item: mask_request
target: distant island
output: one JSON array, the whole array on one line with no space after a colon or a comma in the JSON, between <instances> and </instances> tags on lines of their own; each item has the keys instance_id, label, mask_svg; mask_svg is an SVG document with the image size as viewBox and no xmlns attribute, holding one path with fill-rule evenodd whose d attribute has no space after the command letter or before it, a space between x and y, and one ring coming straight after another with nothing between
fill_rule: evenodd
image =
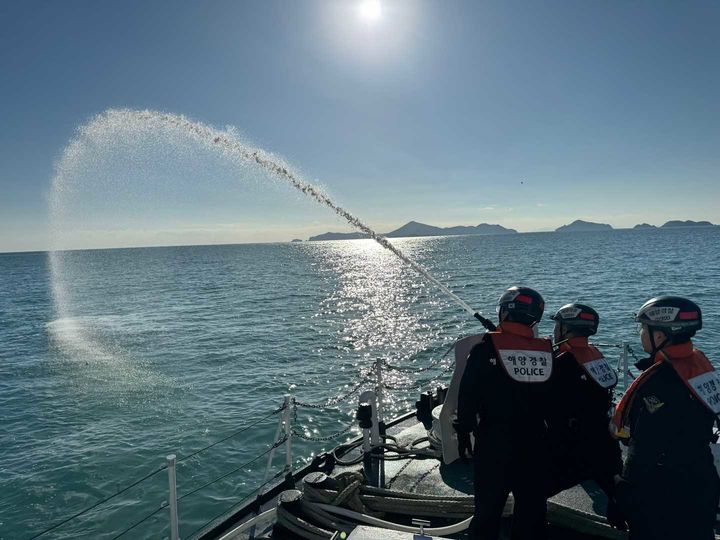
<instances>
[{"instance_id":1,"label":"distant island","mask_svg":"<svg viewBox=\"0 0 720 540\"><path fill-rule=\"evenodd\" d=\"M687 220L683 221L679 220L671 220L662 225L661 228L666 228L689 227L707 227L716 226L712 223L707 221L697 221Z\"/></svg>"},{"instance_id":2,"label":"distant island","mask_svg":"<svg viewBox=\"0 0 720 540\"><path fill-rule=\"evenodd\" d=\"M659 227L645 223L639 224L634 226L633 229L640 230L660 229L675 228L698 227L712 227L717 226L712 223L707 221L677 220L672 220L665 223Z\"/></svg>"},{"instance_id":3,"label":"distant island","mask_svg":"<svg viewBox=\"0 0 720 540\"><path fill-rule=\"evenodd\" d=\"M588 231L611 230L614 228L611 225L607 224L590 222L581 220L576 220L568 225L564 225L556 229L555 232L565 232Z\"/></svg>"},{"instance_id":4,"label":"distant island","mask_svg":"<svg viewBox=\"0 0 720 540\"><path fill-rule=\"evenodd\" d=\"M302 242L302 240L300 239L294 239L290 242L295 243Z\"/></svg>"},{"instance_id":5,"label":"distant island","mask_svg":"<svg viewBox=\"0 0 720 540\"><path fill-rule=\"evenodd\" d=\"M411 237L478 235L518 234L516 230L493 224L482 223L476 226L464 226L438 227L421 223L415 221L411 221L397 229L382 235L390 238ZM712 223L707 221L677 220L671 220L660 226L643 223L633 226L632 230L649 230L675 228L704 227L717 227ZM569 224L557 228L554 232L602 231L615 230L610 224L591 222L578 219ZM358 232L343 233L339 232L329 232L310 237L308 241L367 239L369 235ZM291 242L299 242L302 240L296 239Z\"/></svg>"},{"instance_id":6,"label":"distant island","mask_svg":"<svg viewBox=\"0 0 720 540\"><path fill-rule=\"evenodd\" d=\"M444 236L467 235L485 235L508 234L517 234L517 230L509 229L497 224L492 224L482 223L476 226L466 226L438 227L421 223L415 221L411 221L397 229L382 235L389 238L410 237ZM308 241L339 240L362 239L369 238L366 234L356 232L344 233L329 232L319 235L310 237Z\"/></svg>"},{"instance_id":7,"label":"distant island","mask_svg":"<svg viewBox=\"0 0 720 540\"><path fill-rule=\"evenodd\" d=\"M645 223L635 225L632 230L646 230L691 227L713 227L715 225L707 221L677 220L672 220L665 223L659 227L651 224ZM564 225L554 230L557 232L596 231L609 230L613 230L612 226L608 224L590 222L582 220L577 220L569 224Z\"/></svg>"}]
</instances>

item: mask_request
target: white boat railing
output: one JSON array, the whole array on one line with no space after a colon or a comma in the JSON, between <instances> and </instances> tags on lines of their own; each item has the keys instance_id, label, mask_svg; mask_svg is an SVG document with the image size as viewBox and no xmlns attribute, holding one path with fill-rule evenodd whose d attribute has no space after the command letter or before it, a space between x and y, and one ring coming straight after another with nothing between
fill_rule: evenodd
<instances>
[{"instance_id":1,"label":"white boat railing","mask_svg":"<svg viewBox=\"0 0 720 540\"><path fill-rule=\"evenodd\" d=\"M170 536L171 540L179 540L179 526L177 500L176 477L176 454L167 455L167 464L169 487L168 499L170 512Z\"/></svg>"},{"instance_id":2,"label":"white boat railing","mask_svg":"<svg viewBox=\"0 0 720 540\"><path fill-rule=\"evenodd\" d=\"M615 368L618 374L622 376L623 389L627 389L627 388L637 376L631 371L630 362L630 357L638 363L640 360L628 342L624 341L620 343L612 343L594 342L593 345L599 348L617 348L621 350L619 358Z\"/></svg>"},{"instance_id":3,"label":"white boat railing","mask_svg":"<svg viewBox=\"0 0 720 540\"><path fill-rule=\"evenodd\" d=\"M248 425L200 449L180 458L173 454L168 455L164 464L159 468L105 498L36 534L27 540L40 538L149 480L166 469L168 473L168 497L156 509L115 536L113 540L119 539L166 508L169 509L170 540L180 540L180 523L178 502L254 464L260 459L267 457L262 483L251 492L198 529L187 535L192 537L254 495L258 497L264 494L269 484L283 476L287 477L293 473L293 440L300 439L311 442L336 441L351 434L358 429L353 421L338 432L323 436L317 436L300 431L296 428L298 408L339 411L341 404L348 401L364 388L372 389L375 400L373 424L377 425L384 420L386 392L399 390L408 391L432 387L440 382L454 367L454 359L444 365L455 344L444 354L431 360L427 366L394 365L383 359L378 359L359 381L343 393L321 402L311 403L298 400L291 394L285 394L280 407ZM267 449L251 460L177 497L177 465L245 432L281 412L273 441ZM625 389L635 377L630 370L630 358L638 359L628 342L616 343L592 343L599 348L611 348L621 350L615 368L621 377ZM388 384L387 371L395 371L410 376L439 369L441 374L426 381L416 381L415 385L398 387ZM284 467L274 476L270 477L276 450L284 446L285 460ZM270 516L265 512L247 522L247 528L253 527L262 520L256 518Z\"/></svg>"}]
</instances>

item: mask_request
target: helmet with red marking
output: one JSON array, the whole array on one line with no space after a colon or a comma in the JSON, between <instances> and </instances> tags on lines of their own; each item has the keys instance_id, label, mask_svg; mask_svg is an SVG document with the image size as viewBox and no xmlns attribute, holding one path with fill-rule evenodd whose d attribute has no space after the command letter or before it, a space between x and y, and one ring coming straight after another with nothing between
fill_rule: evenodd
<instances>
[{"instance_id":1,"label":"helmet with red marking","mask_svg":"<svg viewBox=\"0 0 720 540\"><path fill-rule=\"evenodd\" d=\"M596 334L599 323L599 314L591 307L587 305L579 303L571 303L563 306L550 318L560 324L569 331L582 336L590 336Z\"/></svg>"},{"instance_id":2,"label":"helmet with red marking","mask_svg":"<svg viewBox=\"0 0 720 540\"><path fill-rule=\"evenodd\" d=\"M507 320L532 326L536 324L541 320L544 309L544 301L541 295L533 289L527 287L513 286L506 290L501 296L498 301L496 309L501 321L503 320L503 314L507 313Z\"/></svg>"},{"instance_id":3,"label":"helmet with red marking","mask_svg":"<svg viewBox=\"0 0 720 540\"><path fill-rule=\"evenodd\" d=\"M686 339L690 339L696 332L702 328L702 316L700 308L697 304L686 298L674 296L660 296L648 300L640 309L635 317L636 321L646 325L652 329L662 331L675 342Z\"/></svg>"}]
</instances>

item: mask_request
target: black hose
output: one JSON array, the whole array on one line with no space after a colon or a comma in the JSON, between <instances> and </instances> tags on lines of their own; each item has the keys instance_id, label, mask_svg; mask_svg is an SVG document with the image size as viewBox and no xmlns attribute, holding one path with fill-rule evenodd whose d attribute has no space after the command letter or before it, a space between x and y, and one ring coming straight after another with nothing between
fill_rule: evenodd
<instances>
[{"instance_id":1,"label":"black hose","mask_svg":"<svg viewBox=\"0 0 720 540\"><path fill-rule=\"evenodd\" d=\"M472 315L481 322L480 323L488 330L491 331L496 331L497 329L496 325L493 322L486 318L481 315L477 312L476 312Z\"/></svg>"}]
</instances>

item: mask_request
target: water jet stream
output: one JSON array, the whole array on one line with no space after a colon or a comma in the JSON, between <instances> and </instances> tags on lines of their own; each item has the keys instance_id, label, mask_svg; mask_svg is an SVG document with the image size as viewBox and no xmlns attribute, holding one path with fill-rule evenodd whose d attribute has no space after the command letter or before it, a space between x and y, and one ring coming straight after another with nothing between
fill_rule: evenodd
<instances>
[{"instance_id":1,"label":"water jet stream","mask_svg":"<svg viewBox=\"0 0 720 540\"><path fill-rule=\"evenodd\" d=\"M259 166L272 176L283 181L332 210L355 228L364 233L398 257L472 316L480 320L488 329L493 325L419 264L407 256L399 249L361 220L336 203L316 186L305 181L277 156L259 149L248 147L234 135L191 120L181 115L146 110L140 111L125 109L109 109L78 129L78 134L67 147L59 164L52 185L51 213L56 219L60 212L62 196L67 179L67 171L72 170L72 163L85 147L93 147L95 141L105 139L114 132L123 133L127 131L139 132L156 130L182 134L211 149L220 151L225 157L243 164L253 163ZM56 288L55 293L56 301L62 295Z\"/></svg>"}]
</instances>

